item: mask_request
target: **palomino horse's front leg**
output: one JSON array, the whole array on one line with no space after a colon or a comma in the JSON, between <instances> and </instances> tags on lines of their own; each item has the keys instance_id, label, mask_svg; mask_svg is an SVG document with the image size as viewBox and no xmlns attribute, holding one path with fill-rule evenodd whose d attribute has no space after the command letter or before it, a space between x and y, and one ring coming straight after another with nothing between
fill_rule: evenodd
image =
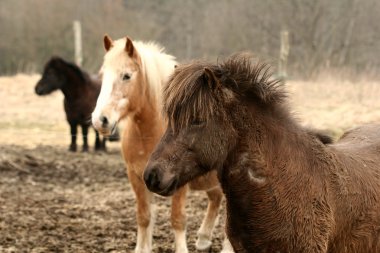
<instances>
[{"instance_id":1,"label":"palomino horse's front leg","mask_svg":"<svg viewBox=\"0 0 380 253\"><path fill-rule=\"evenodd\" d=\"M186 215L185 210L187 190L187 184L185 186L177 190L175 194L172 197L172 205L171 220L172 226L174 230L175 236L175 245L176 253L188 253L186 238Z\"/></svg>"},{"instance_id":2,"label":"palomino horse's front leg","mask_svg":"<svg viewBox=\"0 0 380 253\"><path fill-rule=\"evenodd\" d=\"M223 193L220 187L216 187L206 192L208 197L208 205L206 214L199 229L197 233L198 237L196 244L196 248L203 251L207 250L211 247L212 241L211 242L212 237L212 233L214 228L220 205L223 197Z\"/></svg>"},{"instance_id":3,"label":"palomino horse's front leg","mask_svg":"<svg viewBox=\"0 0 380 253\"><path fill-rule=\"evenodd\" d=\"M135 249L135 253L151 253L152 247L152 234L155 214L153 208L155 207L151 204L153 193L149 192L141 178L136 175L135 171L134 171L128 166L127 171L129 180L132 186L135 193L137 205L136 214L138 228L137 229L137 240Z\"/></svg>"}]
</instances>

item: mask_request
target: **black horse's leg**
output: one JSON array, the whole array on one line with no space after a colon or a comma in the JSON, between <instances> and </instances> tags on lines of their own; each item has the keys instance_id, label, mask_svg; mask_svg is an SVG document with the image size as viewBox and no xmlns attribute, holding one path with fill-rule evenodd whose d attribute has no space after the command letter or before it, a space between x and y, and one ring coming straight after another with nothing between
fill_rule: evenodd
<instances>
[{"instance_id":1,"label":"black horse's leg","mask_svg":"<svg viewBox=\"0 0 380 253\"><path fill-rule=\"evenodd\" d=\"M102 149L103 151L107 151L106 146L106 142L108 138L107 138L103 136L102 143Z\"/></svg>"},{"instance_id":2,"label":"black horse's leg","mask_svg":"<svg viewBox=\"0 0 380 253\"><path fill-rule=\"evenodd\" d=\"M96 129L95 131L96 138L95 141L95 150L97 151L102 149L102 145L100 139L99 133Z\"/></svg>"},{"instance_id":3,"label":"black horse's leg","mask_svg":"<svg viewBox=\"0 0 380 253\"><path fill-rule=\"evenodd\" d=\"M71 122L69 123L70 125L71 139L71 143L69 147L69 151L75 152L77 149L76 138L77 140L77 123L75 122Z\"/></svg>"},{"instance_id":4,"label":"black horse's leg","mask_svg":"<svg viewBox=\"0 0 380 253\"><path fill-rule=\"evenodd\" d=\"M84 152L88 152L89 148L88 143L88 130L89 126L87 125L82 124L81 126L82 128L83 145L82 150Z\"/></svg>"}]
</instances>

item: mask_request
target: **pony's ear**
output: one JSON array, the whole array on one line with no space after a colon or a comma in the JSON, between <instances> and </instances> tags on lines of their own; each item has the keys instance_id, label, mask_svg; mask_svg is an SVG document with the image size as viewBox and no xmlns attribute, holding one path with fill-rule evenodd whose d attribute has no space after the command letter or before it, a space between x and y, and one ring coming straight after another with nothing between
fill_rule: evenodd
<instances>
[{"instance_id":1,"label":"pony's ear","mask_svg":"<svg viewBox=\"0 0 380 253\"><path fill-rule=\"evenodd\" d=\"M133 58L137 58L137 52L133 44L132 40L128 37L126 37L125 51L128 53L129 57Z\"/></svg>"},{"instance_id":2,"label":"pony's ear","mask_svg":"<svg viewBox=\"0 0 380 253\"><path fill-rule=\"evenodd\" d=\"M212 90L216 89L219 85L219 81L212 70L206 67L204 69L204 74L203 76L205 80L209 86Z\"/></svg>"},{"instance_id":3,"label":"pony's ear","mask_svg":"<svg viewBox=\"0 0 380 253\"><path fill-rule=\"evenodd\" d=\"M104 43L104 47L106 51L109 51L110 49L113 45L113 41L107 34L105 35L104 36L104 40L103 38Z\"/></svg>"}]
</instances>

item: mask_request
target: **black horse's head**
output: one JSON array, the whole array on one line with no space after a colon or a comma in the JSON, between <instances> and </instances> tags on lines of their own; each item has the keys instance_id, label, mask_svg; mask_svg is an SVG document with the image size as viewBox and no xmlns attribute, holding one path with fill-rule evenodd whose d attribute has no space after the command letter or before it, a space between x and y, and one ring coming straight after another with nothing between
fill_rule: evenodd
<instances>
[{"instance_id":1,"label":"black horse's head","mask_svg":"<svg viewBox=\"0 0 380 253\"><path fill-rule=\"evenodd\" d=\"M46 95L62 87L66 81L65 75L63 70L67 64L64 60L58 57L52 57L46 64L44 68L43 74L41 78L38 82L35 87L35 91L37 95Z\"/></svg>"}]
</instances>

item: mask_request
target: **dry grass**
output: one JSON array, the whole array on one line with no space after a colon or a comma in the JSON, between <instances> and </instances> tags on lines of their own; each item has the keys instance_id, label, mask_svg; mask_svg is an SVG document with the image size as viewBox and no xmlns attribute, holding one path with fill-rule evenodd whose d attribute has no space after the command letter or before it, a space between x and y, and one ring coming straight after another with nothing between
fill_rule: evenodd
<instances>
[{"instance_id":1,"label":"dry grass","mask_svg":"<svg viewBox=\"0 0 380 253\"><path fill-rule=\"evenodd\" d=\"M1 144L16 144L31 148L41 144L46 145L68 146L70 142L69 128L63 107L63 95L61 91L56 91L49 95L41 97L35 94L34 88L41 75L29 75L19 74L19 75L8 77L0 77L0 99L1 103L0 110L2 117L0 121L0 136ZM90 131L89 136L90 145L92 145L95 137L93 131ZM82 144L80 135L78 138L78 145ZM120 144L109 143L110 146L117 146ZM80 132L80 127L77 131Z\"/></svg>"},{"instance_id":2,"label":"dry grass","mask_svg":"<svg viewBox=\"0 0 380 253\"><path fill-rule=\"evenodd\" d=\"M328 130L337 135L352 127L371 122L380 122L380 82L367 81L361 80L354 82L341 79L332 79L330 75L313 81L289 81L286 85L290 93L290 103L295 114L303 124ZM1 103L0 112L2 116L0 123L0 137L2 144L19 144L33 146L40 144L63 145L69 145L69 128L66 122L63 107L63 96L60 91L44 97L38 97L34 92L34 87L40 76L36 75L20 75L10 77L0 77L0 97Z\"/></svg>"},{"instance_id":3,"label":"dry grass","mask_svg":"<svg viewBox=\"0 0 380 253\"><path fill-rule=\"evenodd\" d=\"M20 144L28 146L32 146L41 143L59 145L67 142L68 134L68 127L65 118L65 114L63 110L63 96L61 92L57 92L45 97L38 97L34 92L34 87L40 77L39 75L24 75L20 74L12 77L0 77L0 99L3 106L0 107L0 112L2 119L0 122L0 136L2 144ZM66 142L61 141L65 139Z\"/></svg>"},{"instance_id":4,"label":"dry grass","mask_svg":"<svg viewBox=\"0 0 380 253\"><path fill-rule=\"evenodd\" d=\"M359 125L376 122L380 122L380 82L364 81L353 82L345 80L335 80L324 78L313 82L301 81L292 81L288 82L287 87L290 93L290 101L292 108L297 116L303 124L312 126L318 128L327 129L338 135L342 133L346 130Z\"/></svg>"}]
</instances>

